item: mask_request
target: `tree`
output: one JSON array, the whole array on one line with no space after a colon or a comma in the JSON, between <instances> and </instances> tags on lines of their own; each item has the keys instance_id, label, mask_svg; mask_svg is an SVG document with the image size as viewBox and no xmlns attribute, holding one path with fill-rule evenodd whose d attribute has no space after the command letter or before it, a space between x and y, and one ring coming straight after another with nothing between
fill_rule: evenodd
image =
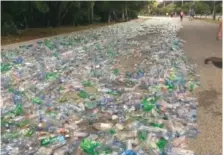
<instances>
[{"instance_id":1,"label":"tree","mask_svg":"<svg viewBox=\"0 0 223 155\"><path fill-rule=\"evenodd\" d=\"M218 1L214 0L212 1L207 1L203 2L207 4L208 6L209 4L210 10L211 14L212 12L213 20L217 19L216 18L216 14L218 11L221 12L221 10L222 9L218 8L222 6L222 1Z\"/></svg>"},{"instance_id":2,"label":"tree","mask_svg":"<svg viewBox=\"0 0 223 155\"><path fill-rule=\"evenodd\" d=\"M61 1L58 6L59 8L57 16L57 22L55 23L56 25L55 24L56 27L60 26L61 23L71 7L72 7L72 2L68 1Z\"/></svg>"},{"instance_id":3,"label":"tree","mask_svg":"<svg viewBox=\"0 0 223 155\"><path fill-rule=\"evenodd\" d=\"M12 20L16 23L20 23L18 24L24 23L25 27L28 28L30 24L31 27L32 25L32 23L36 23L33 14L40 14L45 15L48 11L49 13L49 8L45 2L43 1L25 1L19 2L13 1L11 2L6 2L2 3L2 5L3 11L2 9L3 15L6 14L7 14L12 17ZM4 21L3 22L4 24Z\"/></svg>"},{"instance_id":4,"label":"tree","mask_svg":"<svg viewBox=\"0 0 223 155\"><path fill-rule=\"evenodd\" d=\"M2 11L2 26L6 24L6 28L4 30L8 29L10 24L13 29L16 27L20 28L49 27L47 26L53 27L57 27L63 25L81 25L90 24L94 22L95 17L101 21L99 22L109 22L113 19L114 20L121 20L126 21L133 18L137 18L138 14L142 8L148 7L154 1L148 2L150 1L53 1L23 1L19 2L13 1L4 1L1 3Z\"/></svg>"},{"instance_id":5,"label":"tree","mask_svg":"<svg viewBox=\"0 0 223 155\"><path fill-rule=\"evenodd\" d=\"M211 10L210 11L210 7L207 3L200 1L196 1L195 4L195 10L197 14L209 14Z\"/></svg>"},{"instance_id":6,"label":"tree","mask_svg":"<svg viewBox=\"0 0 223 155\"><path fill-rule=\"evenodd\" d=\"M213 20L217 19L216 18L216 4L215 0L213 2Z\"/></svg>"},{"instance_id":7,"label":"tree","mask_svg":"<svg viewBox=\"0 0 223 155\"><path fill-rule=\"evenodd\" d=\"M172 3L166 6L166 10L168 13L175 12L176 5Z\"/></svg>"},{"instance_id":8,"label":"tree","mask_svg":"<svg viewBox=\"0 0 223 155\"><path fill-rule=\"evenodd\" d=\"M90 8L91 12L90 10L91 16L91 21L89 22L93 23L94 19L94 8L95 2L93 1L88 2L90 3Z\"/></svg>"},{"instance_id":9,"label":"tree","mask_svg":"<svg viewBox=\"0 0 223 155\"><path fill-rule=\"evenodd\" d=\"M125 1L125 16L127 22L128 20L128 3L129 2Z\"/></svg>"},{"instance_id":10,"label":"tree","mask_svg":"<svg viewBox=\"0 0 223 155\"><path fill-rule=\"evenodd\" d=\"M222 1L220 2L218 2L216 6L216 13L221 13L222 15Z\"/></svg>"}]
</instances>

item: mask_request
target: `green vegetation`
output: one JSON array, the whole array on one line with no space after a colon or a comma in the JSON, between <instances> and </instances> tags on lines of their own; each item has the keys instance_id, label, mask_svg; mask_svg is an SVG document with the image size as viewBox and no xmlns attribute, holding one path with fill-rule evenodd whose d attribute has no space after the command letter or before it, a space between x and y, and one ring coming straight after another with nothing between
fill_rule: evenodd
<instances>
[{"instance_id":1,"label":"green vegetation","mask_svg":"<svg viewBox=\"0 0 223 155\"><path fill-rule=\"evenodd\" d=\"M182 9L186 15L190 9L193 8L195 12L195 15L212 15L214 20L218 20L219 15L216 18L216 14L222 14L222 1L180 1L176 2L172 1L164 1L161 3L157 3L159 2L154 0L152 1L2 1L1 3L2 19L1 32L2 42L1 40L2 45L18 42L47 37L90 28L94 28L107 25L130 20L137 19L138 15L165 15L168 13L176 12L178 15ZM206 20L205 18L200 20ZM211 21L208 18L207 21Z\"/></svg>"},{"instance_id":2,"label":"green vegetation","mask_svg":"<svg viewBox=\"0 0 223 155\"><path fill-rule=\"evenodd\" d=\"M196 0L198 1L193 0L195 1L176 1L178 2L170 1L163 1L162 3L154 2L149 5L149 7L141 11L140 13L146 15L166 15L166 13L170 13L175 12L179 14L181 10L187 15L190 9L194 9L195 13L195 14L208 15L212 15L214 20L216 19L216 15L217 13L220 14L222 13L222 1L202 1Z\"/></svg>"},{"instance_id":3,"label":"green vegetation","mask_svg":"<svg viewBox=\"0 0 223 155\"><path fill-rule=\"evenodd\" d=\"M127 21L131 19L137 18L139 11L143 8L151 3L151 1L1 1L2 18L1 30L3 37L12 34L16 34L21 31L17 30L32 28L57 28L63 26L74 26L87 25L95 23L109 23L113 21Z\"/></svg>"}]
</instances>

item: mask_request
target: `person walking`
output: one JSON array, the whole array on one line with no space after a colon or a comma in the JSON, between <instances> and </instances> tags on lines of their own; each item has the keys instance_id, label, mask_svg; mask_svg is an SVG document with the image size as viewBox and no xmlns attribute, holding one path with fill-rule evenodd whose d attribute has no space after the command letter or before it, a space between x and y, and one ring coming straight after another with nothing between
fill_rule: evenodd
<instances>
[{"instance_id":1,"label":"person walking","mask_svg":"<svg viewBox=\"0 0 223 155\"><path fill-rule=\"evenodd\" d=\"M188 13L189 17L189 21L192 21L192 9L190 9Z\"/></svg>"},{"instance_id":2,"label":"person walking","mask_svg":"<svg viewBox=\"0 0 223 155\"><path fill-rule=\"evenodd\" d=\"M183 20L184 12L181 10L180 15L180 19L182 23Z\"/></svg>"},{"instance_id":3,"label":"person walking","mask_svg":"<svg viewBox=\"0 0 223 155\"><path fill-rule=\"evenodd\" d=\"M191 9L190 16L190 18L191 22L194 17L195 15L195 13L194 9Z\"/></svg>"},{"instance_id":4,"label":"person walking","mask_svg":"<svg viewBox=\"0 0 223 155\"><path fill-rule=\"evenodd\" d=\"M217 40L221 40L222 38L222 21L221 19L219 26L217 34Z\"/></svg>"}]
</instances>

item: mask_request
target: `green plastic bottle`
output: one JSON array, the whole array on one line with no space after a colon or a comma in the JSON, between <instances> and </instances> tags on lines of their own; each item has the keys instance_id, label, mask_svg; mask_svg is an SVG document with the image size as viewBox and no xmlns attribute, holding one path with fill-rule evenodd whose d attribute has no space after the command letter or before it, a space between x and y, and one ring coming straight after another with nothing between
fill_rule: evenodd
<instances>
[{"instance_id":1,"label":"green plastic bottle","mask_svg":"<svg viewBox=\"0 0 223 155\"><path fill-rule=\"evenodd\" d=\"M161 138L156 144L158 148L162 151L164 150L166 145L168 141L163 138Z\"/></svg>"},{"instance_id":2,"label":"green plastic bottle","mask_svg":"<svg viewBox=\"0 0 223 155\"><path fill-rule=\"evenodd\" d=\"M83 81L82 83L84 87L92 87L93 85L90 81L86 80L88 81Z\"/></svg>"},{"instance_id":3,"label":"green plastic bottle","mask_svg":"<svg viewBox=\"0 0 223 155\"><path fill-rule=\"evenodd\" d=\"M197 87L196 86L193 82L190 82L189 89L190 92L195 91L193 90Z\"/></svg>"},{"instance_id":4,"label":"green plastic bottle","mask_svg":"<svg viewBox=\"0 0 223 155\"><path fill-rule=\"evenodd\" d=\"M59 57L57 53L55 52L51 55L57 58L58 60L59 58Z\"/></svg>"},{"instance_id":5,"label":"green plastic bottle","mask_svg":"<svg viewBox=\"0 0 223 155\"><path fill-rule=\"evenodd\" d=\"M91 140L86 138L87 139L83 139L80 145L80 147L83 151L89 155L98 155L99 154L97 150L96 152L96 148L99 146L101 145L97 142L95 141L93 141Z\"/></svg>"},{"instance_id":6,"label":"green plastic bottle","mask_svg":"<svg viewBox=\"0 0 223 155\"><path fill-rule=\"evenodd\" d=\"M20 128L21 128L27 125L28 123L29 125L29 121L30 120L26 119L22 121L17 124Z\"/></svg>"},{"instance_id":7,"label":"green plastic bottle","mask_svg":"<svg viewBox=\"0 0 223 155\"><path fill-rule=\"evenodd\" d=\"M53 47L50 41L51 40L45 40L44 42L45 46L46 46L51 50L53 50Z\"/></svg>"},{"instance_id":8,"label":"green plastic bottle","mask_svg":"<svg viewBox=\"0 0 223 155\"><path fill-rule=\"evenodd\" d=\"M8 90L9 93L13 93L15 91L14 88L10 87Z\"/></svg>"},{"instance_id":9,"label":"green plastic bottle","mask_svg":"<svg viewBox=\"0 0 223 155\"><path fill-rule=\"evenodd\" d=\"M163 128L164 125L163 124L155 123L150 123L150 127L151 126L159 128Z\"/></svg>"},{"instance_id":10,"label":"green plastic bottle","mask_svg":"<svg viewBox=\"0 0 223 155\"><path fill-rule=\"evenodd\" d=\"M52 73L46 73L46 79L52 81L56 80L59 76L58 73L50 72Z\"/></svg>"},{"instance_id":11,"label":"green plastic bottle","mask_svg":"<svg viewBox=\"0 0 223 155\"><path fill-rule=\"evenodd\" d=\"M97 105L97 103L95 102L86 102L84 103L86 108L88 109L92 109L96 107Z\"/></svg>"},{"instance_id":12,"label":"green plastic bottle","mask_svg":"<svg viewBox=\"0 0 223 155\"><path fill-rule=\"evenodd\" d=\"M152 104L149 102L148 102L146 98L140 103L143 105L143 111L147 112L151 111L154 107L154 104Z\"/></svg>"},{"instance_id":13,"label":"green plastic bottle","mask_svg":"<svg viewBox=\"0 0 223 155\"><path fill-rule=\"evenodd\" d=\"M33 104L42 104L44 102L39 98L33 98L32 101Z\"/></svg>"},{"instance_id":14,"label":"green plastic bottle","mask_svg":"<svg viewBox=\"0 0 223 155\"><path fill-rule=\"evenodd\" d=\"M32 128L30 129L29 129L25 135L25 136L29 137L33 135L34 133L34 129Z\"/></svg>"},{"instance_id":15,"label":"green plastic bottle","mask_svg":"<svg viewBox=\"0 0 223 155\"><path fill-rule=\"evenodd\" d=\"M7 133L2 136L4 136L8 138L8 139L12 139L17 138L21 135L17 132L13 132L11 133Z\"/></svg>"},{"instance_id":16,"label":"green plastic bottle","mask_svg":"<svg viewBox=\"0 0 223 155\"><path fill-rule=\"evenodd\" d=\"M85 99L89 97L89 94L82 90L81 90L79 94L78 94L80 97Z\"/></svg>"},{"instance_id":17,"label":"green plastic bottle","mask_svg":"<svg viewBox=\"0 0 223 155\"><path fill-rule=\"evenodd\" d=\"M40 142L40 146L46 146L50 144L51 143L51 139L49 138L44 138L46 139L42 139Z\"/></svg>"},{"instance_id":18,"label":"green plastic bottle","mask_svg":"<svg viewBox=\"0 0 223 155\"><path fill-rule=\"evenodd\" d=\"M147 139L148 133L147 131L139 131L138 135L138 139L141 141L145 141Z\"/></svg>"},{"instance_id":19,"label":"green plastic bottle","mask_svg":"<svg viewBox=\"0 0 223 155\"><path fill-rule=\"evenodd\" d=\"M40 146L46 146L54 142L57 138L56 135L55 137L51 137L43 139L40 141Z\"/></svg>"},{"instance_id":20,"label":"green plastic bottle","mask_svg":"<svg viewBox=\"0 0 223 155\"><path fill-rule=\"evenodd\" d=\"M116 134L116 133L115 129L111 129L107 131L109 132L108 133L112 135Z\"/></svg>"},{"instance_id":21,"label":"green plastic bottle","mask_svg":"<svg viewBox=\"0 0 223 155\"><path fill-rule=\"evenodd\" d=\"M2 64L1 62L1 72L3 73L8 71L13 67L9 64Z\"/></svg>"},{"instance_id":22,"label":"green plastic bottle","mask_svg":"<svg viewBox=\"0 0 223 155\"><path fill-rule=\"evenodd\" d=\"M24 112L22 105L23 104L17 104L13 112L14 112L15 115L22 115Z\"/></svg>"},{"instance_id":23,"label":"green plastic bottle","mask_svg":"<svg viewBox=\"0 0 223 155\"><path fill-rule=\"evenodd\" d=\"M115 90L112 90L106 93L112 95L116 96L120 96L122 94L120 92Z\"/></svg>"},{"instance_id":24,"label":"green plastic bottle","mask_svg":"<svg viewBox=\"0 0 223 155\"><path fill-rule=\"evenodd\" d=\"M118 75L119 71L117 68L113 70L113 73L116 77Z\"/></svg>"}]
</instances>

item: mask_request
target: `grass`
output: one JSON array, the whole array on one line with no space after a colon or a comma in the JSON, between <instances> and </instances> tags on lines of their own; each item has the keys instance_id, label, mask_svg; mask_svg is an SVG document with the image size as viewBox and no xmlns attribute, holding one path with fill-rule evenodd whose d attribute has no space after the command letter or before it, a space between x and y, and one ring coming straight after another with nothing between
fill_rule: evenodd
<instances>
[{"instance_id":1,"label":"grass","mask_svg":"<svg viewBox=\"0 0 223 155\"><path fill-rule=\"evenodd\" d=\"M106 26L115 24L114 22L112 23L107 23L93 24L85 26L71 26L67 27L49 28L31 28L21 31L21 34L19 35L1 36L1 45L5 45L22 42L31 40L36 39L38 39L53 36L57 35L70 33L72 32L84 30L92 28L96 28Z\"/></svg>"},{"instance_id":2,"label":"grass","mask_svg":"<svg viewBox=\"0 0 223 155\"><path fill-rule=\"evenodd\" d=\"M219 19L214 20L209 18L196 18L194 19L199 20L211 23L219 24L221 22L217 20Z\"/></svg>"}]
</instances>

